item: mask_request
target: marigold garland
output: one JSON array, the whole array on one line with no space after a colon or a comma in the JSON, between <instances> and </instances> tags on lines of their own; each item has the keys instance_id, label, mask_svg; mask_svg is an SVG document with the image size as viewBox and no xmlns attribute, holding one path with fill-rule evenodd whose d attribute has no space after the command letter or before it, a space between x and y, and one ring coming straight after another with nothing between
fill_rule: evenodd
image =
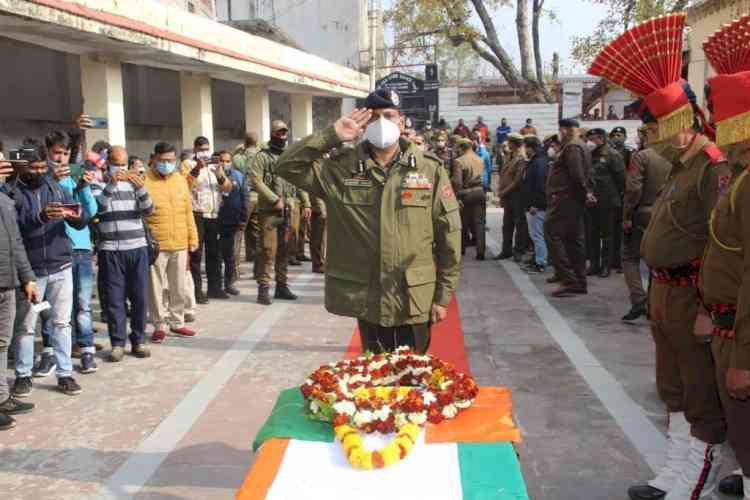
<instances>
[{"instance_id":1,"label":"marigold garland","mask_svg":"<svg viewBox=\"0 0 750 500\"><path fill-rule=\"evenodd\" d=\"M413 353L408 347L401 347L392 353L365 356L322 366L312 374L301 387L309 411L313 418L331 422L347 457L352 466L359 469L383 468L406 458L416 442L421 426L428 422L436 424L455 417L459 412L472 404L478 393L478 387L472 377L458 371L451 364L430 356ZM371 451L365 449L360 431L366 433L378 432L384 434L397 432L396 437L381 450Z\"/></svg>"}]
</instances>

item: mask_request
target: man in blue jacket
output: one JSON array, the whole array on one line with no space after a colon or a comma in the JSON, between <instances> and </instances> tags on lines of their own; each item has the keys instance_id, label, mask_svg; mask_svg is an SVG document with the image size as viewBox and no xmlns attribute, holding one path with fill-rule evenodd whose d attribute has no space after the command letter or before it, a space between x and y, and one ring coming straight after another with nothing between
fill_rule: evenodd
<instances>
[{"instance_id":1,"label":"man in blue jacket","mask_svg":"<svg viewBox=\"0 0 750 500\"><path fill-rule=\"evenodd\" d=\"M28 257L37 281L39 292L50 305L49 313L53 322L52 343L55 357L59 391L69 395L78 395L82 390L72 376L71 349L71 318L73 298L73 249L66 232L66 223L77 229L83 229L89 220L82 208L59 185L56 181L48 176L47 151L40 143L26 145L22 152L24 163L19 163L17 169L17 179L3 185L2 190L14 200L18 223ZM34 336L39 310L27 302L20 302L15 330L16 340L16 378L13 388L14 397L28 397L32 390L31 378L34 358Z\"/></svg>"},{"instance_id":2,"label":"man in blue jacket","mask_svg":"<svg viewBox=\"0 0 750 500\"><path fill-rule=\"evenodd\" d=\"M547 248L544 233L544 225L546 206L546 184L549 165L550 160L540 140L534 136L529 136L524 139L524 146L527 158L529 158L522 185L522 208L526 213L529 231L534 247L534 259L525 270L530 273L544 273L547 265Z\"/></svg>"},{"instance_id":3,"label":"man in blue jacket","mask_svg":"<svg viewBox=\"0 0 750 500\"><path fill-rule=\"evenodd\" d=\"M235 276L234 272L236 259L234 242L237 234L243 227L249 216L249 205L250 201L249 194L250 184L245 182L243 174L237 169L233 167L232 157L230 153L222 150L219 154L220 162L219 166L225 174L225 182L231 182L231 190L222 193L223 199L219 210L220 240L221 253L224 266L223 274L224 290L228 295L239 295L239 290L234 286Z\"/></svg>"},{"instance_id":4,"label":"man in blue jacket","mask_svg":"<svg viewBox=\"0 0 750 500\"><path fill-rule=\"evenodd\" d=\"M91 304L94 277L91 234L88 226L78 230L66 222L65 227L73 249L73 306L72 323L74 332L72 345L81 357L80 372L84 374L95 373L98 369L95 359L94 333L92 321ZM68 142L65 134L59 131L52 131L45 138L45 145L47 149L49 173L65 192L81 205L88 219L95 217L97 210L97 204L90 185L95 182L95 171L85 171L80 178L75 179L71 176L70 163L71 146ZM42 332L44 339L44 350L39 363L33 371L34 377L49 376L55 368L55 357L50 338L54 327L50 315L42 313L43 323Z\"/></svg>"}]
</instances>

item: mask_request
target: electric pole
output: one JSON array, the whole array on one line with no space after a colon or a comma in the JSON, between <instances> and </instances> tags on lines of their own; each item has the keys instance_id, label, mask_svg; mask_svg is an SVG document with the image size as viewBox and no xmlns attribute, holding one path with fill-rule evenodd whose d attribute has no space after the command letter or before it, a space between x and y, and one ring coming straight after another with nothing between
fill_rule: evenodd
<instances>
[{"instance_id":1,"label":"electric pole","mask_svg":"<svg viewBox=\"0 0 750 500\"><path fill-rule=\"evenodd\" d=\"M369 63L370 89L371 91L375 89L376 77L377 51L377 32L379 24L380 12L380 0L370 0L369 5L368 18L369 22L368 24L370 32Z\"/></svg>"}]
</instances>

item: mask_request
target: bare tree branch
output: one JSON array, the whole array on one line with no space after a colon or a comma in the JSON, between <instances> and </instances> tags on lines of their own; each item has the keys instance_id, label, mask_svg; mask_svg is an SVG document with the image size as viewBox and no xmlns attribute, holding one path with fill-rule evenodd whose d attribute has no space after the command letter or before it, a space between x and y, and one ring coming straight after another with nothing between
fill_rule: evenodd
<instances>
[{"instance_id":1,"label":"bare tree branch","mask_svg":"<svg viewBox=\"0 0 750 500\"><path fill-rule=\"evenodd\" d=\"M545 88L543 69L543 59L541 51L540 36L540 31L539 26L543 8L544 0L533 0L532 19L532 32L533 48L536 72L536 76L537 82L541 88Z\"/></svg>"},{"instance_id":2,"label":"bare tree branch","mask_svg":"<svg viewBox=\"0 0 750 500\"><path fill-rule=\"evenodd\" d=\"M516 0L516 26L520 57L521 74L524 79L531 80L535 79L531 66L531 50L529 36L528 0Z\"/></svg>"},{"instance_id":3,"label":"bare tree branch","mask_svg":"<svg viewBox=\"0 0 750 500\"><path fill-rule=\"evenodd\" d=\"M514 87L519 88L523 87L522 81L522 77L513 64L510 56L500 44L498 35L492 18L485 6L483 0L471 0L484 28L486 35L482 37L482 41L489 47L498 63L493 63L498 69L508 84ZM487 52L475 41L471 41L472 48L482 57L492 63L481 51Z\"/></svg>"}]
</instances>

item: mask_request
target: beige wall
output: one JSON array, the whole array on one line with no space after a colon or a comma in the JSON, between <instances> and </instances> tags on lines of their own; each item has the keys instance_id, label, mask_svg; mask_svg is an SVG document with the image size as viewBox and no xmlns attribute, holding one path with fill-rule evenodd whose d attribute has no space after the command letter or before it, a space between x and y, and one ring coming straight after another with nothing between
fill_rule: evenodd
<instances>
[{"instance_id":1,"label":"beige wall","mask_svg":"<svg viewBox=\"0 0 750 500\"><path fill-rule=\"evenodd\" d=\"M704 41L723 24L727 23L746 13L750 13L750 0L716 0L707 2L705 7L693 9L688 16L690 57L689 61L688 74L689 83L697 95L700 105L704 106L704 86L706 79L713 75L713 70L705 58L702 47Z\"/></svg>"}]
</instances>

